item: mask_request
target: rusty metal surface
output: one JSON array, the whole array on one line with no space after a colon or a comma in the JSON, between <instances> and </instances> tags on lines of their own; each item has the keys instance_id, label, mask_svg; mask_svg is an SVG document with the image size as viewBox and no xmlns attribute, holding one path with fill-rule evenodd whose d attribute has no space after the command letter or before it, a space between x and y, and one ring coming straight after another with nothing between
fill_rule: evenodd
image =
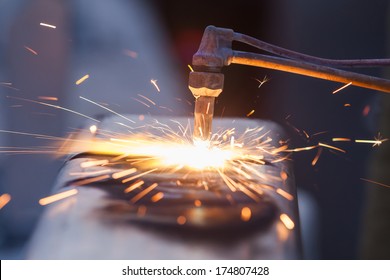
<instances>
[{"instance_id":1,"label":"rusty metal surface","mask_svg":"<svg viewBox=\"0 0 390 280\"><path fill-rule=\"evenodd\" d=\"M257 171L266 175L257 179L253 184L264 186L264 193L256 202L242 192L230 192L218 174L204 174L194 173L184 178L182 173L150 173L141 178L146 182L157 182L159 186L150 193L150 197L159 192L164 192L164 199L156 203L146 200L134 203L130 202L139 192L124 193L125 186L110 178L78 187L79 194L47 206L46 210L31 240L27 255L31 259L292 259L301 258L298 211L293 172L290 161L273 162L262 165L258 165ZM84 153L78 155L67 161L58 177L54 192L76 186L78 180L86 177L81 174L79 178L69 177L70 173L83 173L80 163L93 159L100 159L108 156ZM273 122L224 119L215 119L215 129L235 127L237 135L250 127L263 126L275 142L285 138L282 129ZM279 218L281 213L285 213L294 220L296 227L291 230L287 230ZM244 205L252 210L252 218L248 221L241 220L241 211ZM103 121L101 128L112 128L116 118L108 118ZM296 197L291 201L286 199L274 190L281 189ZM207 180L208 190L198 187L201 180ZM178 216L186 216L186 224L177 224ZM194 200L202 200L202 205L194 206ZM185 124L188 119L177 120ZM116 166L118 170L127 166ZM158 119L163 123L168 120Z\"/></svg>"}]
</instances>

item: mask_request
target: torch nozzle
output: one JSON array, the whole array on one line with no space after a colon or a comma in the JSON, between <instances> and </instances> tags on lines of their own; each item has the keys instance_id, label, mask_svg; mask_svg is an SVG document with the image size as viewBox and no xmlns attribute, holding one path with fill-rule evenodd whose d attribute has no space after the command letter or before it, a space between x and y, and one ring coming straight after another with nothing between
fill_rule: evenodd
<instances>
[{"instance_id":1,"label":"torch nozzle","mask_svg":"<svg viewBox=\"0 0 390 280\"><path fill-rule=\"evenodd\" d=\"M201 96L196 99L195 103L194 118L194 127L193 136L194 140L198 140L207 141L210 139L212 132L212 123L214 111L214 107L215 97L205 96Z\"/></svg>"}]
</instances>

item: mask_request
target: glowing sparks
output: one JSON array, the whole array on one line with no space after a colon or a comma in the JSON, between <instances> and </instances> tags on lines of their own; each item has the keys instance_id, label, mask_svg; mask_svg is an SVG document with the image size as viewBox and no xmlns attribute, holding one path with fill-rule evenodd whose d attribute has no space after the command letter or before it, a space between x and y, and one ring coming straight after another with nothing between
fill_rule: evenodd
<instances>
[{"instance_id":1,"label":"glowing sparks","mask_svg":"<svg viewBox=\"0 0 390 280\"><path fill-rule=\"evenodd\" d=\"M351 104L347 103L346 104L345 102L344 107L351 107Z\"/></svg>"},{"instance_id":2,"label":"glowing sparks","mask_svg":"<svg viewBox=\"0 0 390 280\"><path fill-rule=\"evenodd\" d=\"M312 159L311 165L314 166L316 165L319 159L321 154L322 154L322 148L319 148L316 155L313 160Z\"/></svg>"},{"instance_id":3,"label":"glowing sparks","mask_svg":"<svg viewBox=\"0 0 390 280\"><path fill-rule=\"evenodd\" d=\"M79 96L79 98L93 104L106 110L126 120L132 123L136 123L134 121L126 117L125 116L114 111L96 102L86 98L82 96Z\"/></svg>"},{"instance_id":4,"label":"glowing sparks","mask_svg":"<svg viewBox=\"0 0 390 280\"><path fill-rule=\"evenodd\" d=\"M362 115L365 117L370 113L371 109L372 108L368 105L367 105L363 108Z\"/></svg>"},{"instance_id":5,"label":"glowing sparks","mask_svg":"<svg viewBox=\"0 0 390 280\"><path fill-rule=\"evenodd\" d=\"M362 178L360 178L361 180L377 185L385 187L390 188L390 185L388 185L381 183L371 180Z\"/></svg>"},{"instance_id":6,"label":"glowing sparks","mask_svg":"<svg viewBox=\"0 0 390 280\"><path fill-rule=\"evenodd\" d=\"M144 184L144 181L140 180L142 181L138 181L134 183L128 187L124 190L124 193L129 193L138 188Z\"/></svg>"},{"instance_id":7,"label":"glowing sparks","mask_svg":"<svg viewBox=\"0 0 390 280\"><path fill-rule=\"evenodd\" d=\"M344 153L346 153L346 151L340 148L333 146L323 143L322 144L321 142L317 145L323 147L330 149L331 149Z\"/></svg>"},{"instance_id":8,"label":"glowing sparks","mask_svg":"<svg viewBox=\"0 0 390 280\"><path fill-rule=\"evenodd\" d=\"M94 160L83 162L80 164L81 169L82 168L87 168L95 166L101 166L105 165L109 163L109 160L103 159L105 160Z\"/></svg>"},{"instance_id":9,"label":"glowing sparks","mask_svg":"<svg viewBox=\"0 0 390 280\"><path fill-rule=\"evenodd\" d=\"M157 193L151 197L151 201L154 203L155 203L161 200L162 198L163 200L164 194L163 192L159 192Z\"/></svg>"},{"instance_id":10,"label":"glowing sparks","mask_svg":"<svg viewBox=\"0 0 390 280\"><path fill-rule=\"evenodd\" d=\"M200 207L202 204L203 203L199 200L195 200L194 203L195 207Z\"/></svg>"},{"instance_id":11,"label":"glowing sparks","mask_svg":"<svg viewBox=\"0 0 390 280\"><path fill-rule=\"evenodd\" d=\"M280 219L281 221L288 230L290 230L294 229L295 225L293 221L291 219L287 214L284 213L280 215Z\"/></svg>"},{"instance_id":12,"label":"glowing sparks","mask_svg":"<svg viewBox=\"0 0 390 280\"><path fill-rule=\"evenodd\" d=\"M53 108L62 110L78 115L91 120L98 122L101 122L98 120L93 118L86 115L70 109L56 105L51 104L43 102L36 101L28 99L12 96L7 96L7 98L8 98L25 101L27 102L39 104L44 105L49 107L53 107Z\"/></svg>"},{"instance_id":13,"label":"glowing sparks","mask_svg":"<svg viewBox=\"0 0 390 280\"><path fill-rule=\"evenodd\" d=\"M186 217L184 216L180 216L176 218L178 219L176 220L179 225L184 225L187 221Z\"/></svg>"},{"instance_id":14,"label":"glowing sparks","mask_svg":"<svg viewBox=\"0 0 390 280\"><path fill-rule=\"evenodd\" d=\"M56 26L54 25L49 24L41 22L40 25L41 26L48 27L49 28L56 29Z\"/></svg>"},{"instance_id":15,"label":"glowing sparks","mask_svg":"<svg viewBox=\"0 0 390 280\"><path fill-rule=\"evenodd\" d=\"M118 172L112 174L112 178L114 179L118 179L132 174L136 172L137 170L136 168L132 168L130 169L129 169Z\"/></svg>"},{"instance_id":16,"label":"glowing sparks","mask_svg":"<svg viewBox=\"0 0 390 280\"><path fill-rule=\"evenodd\" d=\"M128 49L124 49L126 50L123 50L123 54L125 54L125 55L130 57L134 59L136 59L138 57L138 53L134 51Z\"/></svg>"},{"instance_id":17,"label":"glowing sparks","mask_svg":"<svg viewBox=\"0 0 390 280\"><path fill-rule=\"evenodd\" d=\"M89 127L89 131L93 134L95 134L97 131L97 126L96 125L92 125Z\"/></svg>"},{"instance_id":18,"label":"glowing sparks","mask_svg":"<svg viewBox=\"0 0 390 280\"><path fill-rule=\"evenodd\" d=\"M24 46L24 48L30 52L35 55L38 55L38 52L27 46Z\"/></svg>"},{"instance_id":19,"label":"glowing sparks","mask_svg":"<svg viewBox=\"0 0 390 280\"><path fill-rule=\"evenodd\" d=\"M160 89L158 85L157 84L157 80L155 80L151 79L150 81L154 86L157 90L159 93L160 91Z\"/></svg>"},{"instance_id":20,"label":"glowing sparks","mask_svg":"<svg viewBox=\"0 0 390 280\"><path fill-rule=\"evenodd\" d=\"M379 132L378 135L378 136L373 139L375 140L368 140L358 139L354 141L357 143L362 143L373 144L372 147L378 146L378 147L384 142L389 140L387 139L388 138L384 139L383 139L380 134Z\"/></svg>"},{"instance_id":21,"label":"glowing sparks","mask_svg":"<svg viewBox=\"0 0 390 280\"><path fill-rule=\"evenodd\" d=\"M6 193L5 193L1 195L0 198L0 210L5 206L11 201L11 195L10 195Z\"/></svg>"},{"instance_id":22,"label":"glowing sparks","mask_svg":"<svg viewBox=\"0 0 390 280\"><path fill-rule=\"evenodd\" d=\"M58 101L58 97L50 96L38 96L38 99L42 100L51 101Z\"/></svg>"},{"instance_id":23,"label":"glowing sparks","mask_svg":"<svg viewBox=\"0 0 390 280\"><path fill-rule=\"evenodd\" d=\"M135 203L137 202L149 193L159 185L156 183L154 183L139 193L130 200L131 203Z\"/></svg>"},{"instance_id":24,"label":"glowing sparks","mask_svg":"<svg viewBox=\"0 0 390 280\"><path fill-rule=\"evenodd\" d=\"M332 141L335 142L349 142L352 140L349 138L332 138Z\"/></svg>"},{"instance_id":25,"label":"glowing sparks","mask_svg":"<svg viewBox=\"0 0 390 280\"><path fill-rule=\"evenodd\" d=\"M89 78L89 74L87 74L85 75L79 79L74 83L77 85L79 85Z\"/></svg>"},{"instance_id":26,"label":"glowing sparks","mask_svg":"<svg viewBox=\"0 0 390 280\"><path fill-rule=\"evenodd\" d=\"M76 195L78 193L77 189L73 189L59 193L43 198L39 200L39 204L43 206L46 205L50 204L57 201Z\"/></svg>"},{"instance_id":27,"label":"glowing sparks","mask_svg":"<svg viewBox=\"0 0 390 280\"><path fill-rule=\"evenodd\" d=\"M255 110L251 110L246 116L248 117L255 113Z\"/></svg>"},{"instance_id":28,"label":"glowing sparks","mask_svg":"<svg viewBox=\"0 0 390 280\"><path fill-rule=\"evenodd\" d=\"M250 208L248 207L243 207L241 210L241 220L245 222L249 221L251 218L252 213Z\"/></svg>"},{"instance_id":29,"label":"glowing sparks","mask_svg":"<svg viewBox=\"0 0 390 280\"><path fill-rule=\"evenodd\" d=\"M352 82L350 82L346 84L332 92L332 94L335 94L340 91L346 88L351 85L352 85Z\"/></svg>"},{"instance_id":30,"label":"glowing sparks","mask_svg":"<svg viewBox=\"0 0 390 280\"><path fill-rule=\"evenodd\" d=\"M194 71L191 65L187 64L189 65L187 65L191 72L195 72Z\"/></svg>"},{"instance_id":31,"label":"glowing sparks","mask_svg":"<svg viewBox=\"0 0 390 280\"><path fill-rule=\"evenodd\" d=\"M280 188L279 187L276 191L276 193L277 193L286 199L290 201L293 201L294 200L294 196L284 190Z\"/></svg>"},{"instance_id":32,"label":"glowing sparks","mask_svg":"<svg viewBox=\"0 0 390 280\"><path fill-rule=\"evenodd\" d=\"M258 82L259 82L258 88L259 88L265 83L269 81L269 78L267 76L263 76L265 77L261 80L257 79L254 79Z\"/></svg>"}]
</instances>

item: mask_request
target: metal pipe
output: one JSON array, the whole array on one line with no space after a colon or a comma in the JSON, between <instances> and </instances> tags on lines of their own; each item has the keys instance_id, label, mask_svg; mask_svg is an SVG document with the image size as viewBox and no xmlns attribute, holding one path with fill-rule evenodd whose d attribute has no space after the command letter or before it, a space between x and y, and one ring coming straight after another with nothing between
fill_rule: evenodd
<instances>
[{"instance_id":1,"label":"metal pipe","mask_svg":"<svg viewBox=\"0 0 390 280\"><path fill-rule=\"evenodd\" d=\"M205 30L199 49L193 56L193 64L196 72L190 72L189 83L189 87L196 99L195 106L194 139L209 140L211 135L212 119L212 115L206 115L204 109L204 99L199 99L199 97L207 96L215 98L219 95L223 88L223 74L219 73L222 67L230 65L231 63L247 65L266 68L298 74L361 87L380 91L390 93L390 80L337 69L331 67L377 67L390 66L390 59L372 59L338 60L320 58L292 51L273 45L243 34L237 33L230 29L220 28L212 26L208 26ZM265 55L232 50L232 41L237 41L247 44L264 51L274 54L275 56ZM208 108L212 103L207 103Z\"/></svg>"}]
</instances>

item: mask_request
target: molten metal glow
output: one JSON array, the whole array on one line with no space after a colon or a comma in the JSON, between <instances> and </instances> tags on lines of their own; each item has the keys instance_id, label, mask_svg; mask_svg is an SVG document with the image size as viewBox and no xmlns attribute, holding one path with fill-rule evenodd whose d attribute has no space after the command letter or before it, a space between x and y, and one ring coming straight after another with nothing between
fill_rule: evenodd
<instances>
[{"instance_id":1,"label":"molten metal glow","mask_svg":"<svg viewBox=\"0 0 390 280\"><path fill-rule=\"evenodd\" d=\"M6 205L8 204L11 199L11 196L9 194L5 193L6 194L2 194L0 197L0 209L1 209Z\"/></svg>"}]
</instances>

